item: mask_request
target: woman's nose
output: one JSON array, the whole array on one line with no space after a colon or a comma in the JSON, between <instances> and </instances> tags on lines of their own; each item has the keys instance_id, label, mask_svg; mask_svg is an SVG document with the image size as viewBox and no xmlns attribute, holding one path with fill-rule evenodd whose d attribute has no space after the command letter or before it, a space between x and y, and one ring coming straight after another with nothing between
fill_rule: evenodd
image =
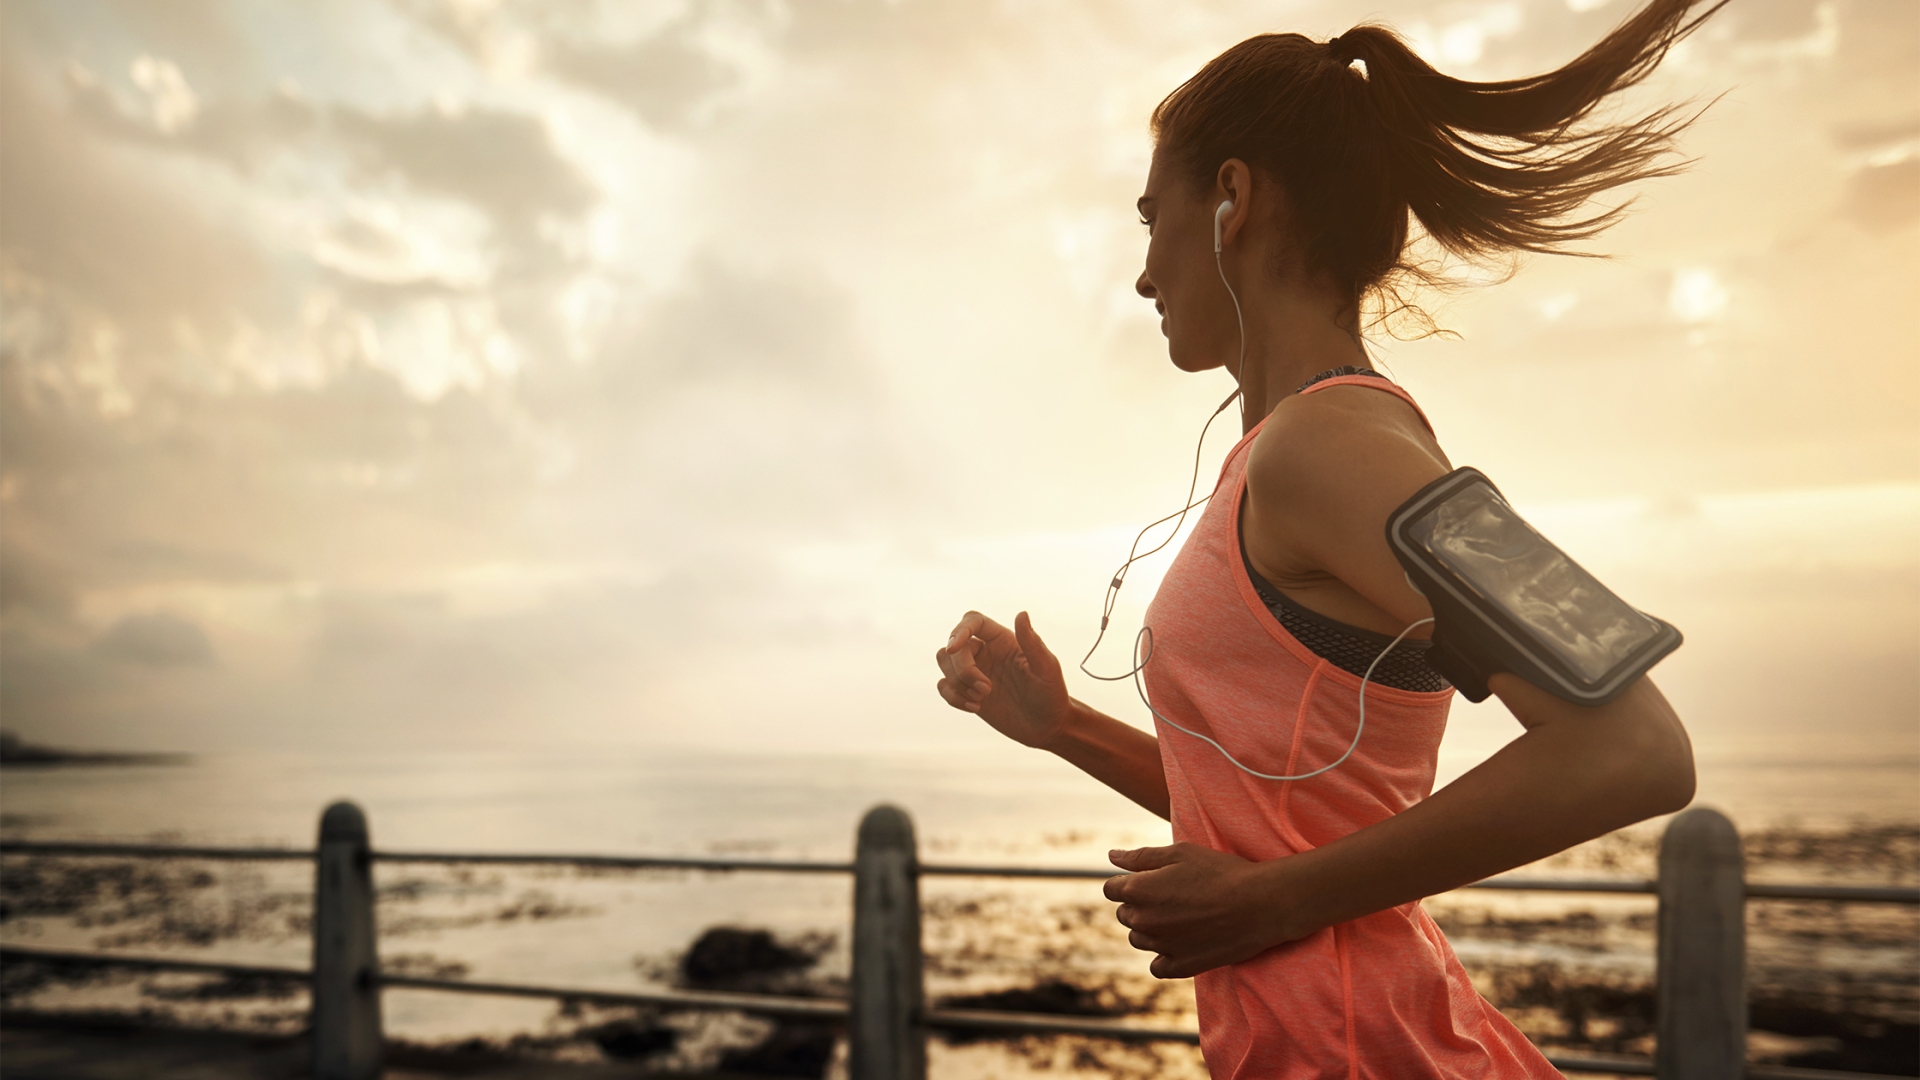
<instances>
[{"instance_id":1,"label":"woman's nose","mask_svg":"<svg viewBox=\"0 0 1920 1080\"><path fill-rule=\"evenodd\" d=\"M1136 292L1144 298L1152 299L1156 298L1156 291L1145 270L1136 281Z\"/></svg>"}]
</instances>

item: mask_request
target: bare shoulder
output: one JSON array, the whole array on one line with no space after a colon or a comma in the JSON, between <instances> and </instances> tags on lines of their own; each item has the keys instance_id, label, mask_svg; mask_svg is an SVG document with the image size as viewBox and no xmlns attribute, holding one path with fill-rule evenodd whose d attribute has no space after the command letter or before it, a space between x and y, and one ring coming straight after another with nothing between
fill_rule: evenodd
<instances>
[{"instance_id":1,"label":"bare shoulder","mask_svg":"<svg viewBox=\"0 0 1920 1080\"><path fill-rule=\"evenodd\" d=\"M1341 582L1361 594L1383 592L1398 583L1398 569L1385 543L1383 529L1390 514L1418 490L1451 470L1448 460L1414 408L1395 395L1362 386L1336 386L1312 394L1291 396L1278 405L1250 449L1242 533L1247 553L1261 572L1282 588ZM1336 603L1316 609L1364 626L1373 623L1365 608L1345 612Z\"/></svg>"},{"instance_id":2,"label":"bare shoulder","mask_svg":"<svg viewBox=\"0 0 1920 1080\"><path fill-rule=\"evenodd\" d=\"M1405 490L1394 506L1425 484L1451 470L1451 464L1416 410L1399 396L1363 386L1346 385L1288 397L1278 405L1251 449L1248 484L1262 494L1289 496L1315 502L1361 490Z\"/></svg>"}]
</instances>

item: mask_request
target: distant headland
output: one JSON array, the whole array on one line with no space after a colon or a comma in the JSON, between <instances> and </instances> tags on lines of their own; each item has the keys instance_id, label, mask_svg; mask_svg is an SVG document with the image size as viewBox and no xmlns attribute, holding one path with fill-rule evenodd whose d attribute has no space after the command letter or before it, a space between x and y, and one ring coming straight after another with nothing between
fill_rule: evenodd
<instances>
[{"instance_id":1,"label":"distant headland","mask_svg":"<svg viewBox=\"0 0 1920 1080\"><path fill-rule=\"evenodd\" d=\"M80 751L41 746L26 742L14 733L0 731L0 767L50 767L141 764L181 764L189 761L190 755L175 753L143 753Z\"/></svg>"}]
</instances>

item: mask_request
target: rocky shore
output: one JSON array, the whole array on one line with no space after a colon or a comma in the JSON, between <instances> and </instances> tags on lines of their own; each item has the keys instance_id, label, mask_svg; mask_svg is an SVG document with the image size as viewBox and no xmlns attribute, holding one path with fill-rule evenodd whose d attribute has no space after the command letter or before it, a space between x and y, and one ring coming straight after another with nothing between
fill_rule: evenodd
<instances>
[{"instance_id":1,"label":"rocky shore","mask_svg":"<svg viewBox=\"0 0 1920 1080\"><path fill-rule=\"evenodd\" d=\"M1900 1075L1920 1074L1920 909L1894 905L1754 901L1748 910L1753 1061ZM1650 1054L1654 1019L1652 903L1645 898L1458 892L1426 902L1483 992L1541 1046L1571 1054ZM977 882L929 879L924 897L929 995L944 1005L1193 1024L1190 985L1148 978L1104 902L1088 901L1085 890L983 887ZM310 908L303 881L242 864L8 857L0 877L0 935L8 943L171 953L295 946L309 933ZM408 1051L582 1062L627 1062L662 1071L821 1077L833 1068L837 1036L831 1026L653 1009L602 1009L561 1001L540 1022L514 1030L482 1030ZM588 884L607 875L482 873L456 868L409 867L380 887L384 963L392 970L460 979L474 968L469 958L438 951L449 935L579 920L595 911ZM122 1021L289 1036L304 1024L305 990L253 980L62 969L42 964L9 964L0 978L0 995L9 1014L84 1013ZM632 957L634 984L823 995L844 994L847 957L843 934L726 923L709 927L674 951ZM1766 829L1746 836L1749 876L1756 880L1911 884L1920 879L1920 827L1863 823L1850 829ZM941 1040L934 1051L953 1060L1014 1058L1026 1069L1127 1077L1203 1075L1195 1050L1179 1045L1125 1045L1071 1037L996 1039L968 1036ZM1628 833L1602 839L1529 871L1574 876L1652 876L1653 837Z\"/></svg>"}]
</instances>

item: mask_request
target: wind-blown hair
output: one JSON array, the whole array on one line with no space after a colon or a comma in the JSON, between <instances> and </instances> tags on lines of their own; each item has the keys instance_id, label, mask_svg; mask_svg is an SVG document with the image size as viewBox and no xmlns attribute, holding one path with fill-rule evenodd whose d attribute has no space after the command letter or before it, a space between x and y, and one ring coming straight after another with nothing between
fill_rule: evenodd
<instances>
[{"instance_id":1,"label":"wind-blown hair","mask_svg":"<svg viewBox=\"0 0 1920 1080\"><path fill-rule=\"evenodd\" d=\"M1446 253L1472 261L1521 252L1567 252L1567 245L1593 236L1617 220L1627 204L1588 211L1591 197L1633 180L1673 174L1685 165L1668 157L1675 137L1693 119L1672 105L1630 120L1595 123L1591 114L1604 99L1645 79L1669 49L1727 1L1689 18L1698 0L1654 0L1582 55L1549 75L1476 84L1436 72L1385 25L1361 25L1324 44L1294 33L1257 35L1222 53L1158 104L1151 122L1158 153L1190 182L1209 189L1222 162L1237 157L1280 183L1290 200L1295 239L1308 274L1326 276L1360 302L1373 299L1400 310L1397 282L1437 282L1429 264L1409 258L1410 216Z\"/></svg>"}]
</instances>

